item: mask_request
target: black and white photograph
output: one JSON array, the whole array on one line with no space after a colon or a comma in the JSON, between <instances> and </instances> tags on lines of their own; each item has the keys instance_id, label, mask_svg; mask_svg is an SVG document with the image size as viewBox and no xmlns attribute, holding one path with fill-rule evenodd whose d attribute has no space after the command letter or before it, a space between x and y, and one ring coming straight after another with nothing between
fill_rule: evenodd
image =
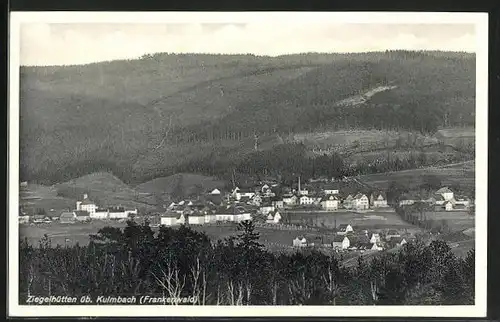
<instances>
[{"instance_id":1,"label":"black and white photograph","mask_svg":"<svg viewBox=\"0 0 500 322\"><path fill-rule=\"evenodd\" d=\"M12 12L9 57L9 313L15 316L485 316L486 312L487 153L488 15L480 13L368 12L149 12Z\"/></svg>"}]
</instances>

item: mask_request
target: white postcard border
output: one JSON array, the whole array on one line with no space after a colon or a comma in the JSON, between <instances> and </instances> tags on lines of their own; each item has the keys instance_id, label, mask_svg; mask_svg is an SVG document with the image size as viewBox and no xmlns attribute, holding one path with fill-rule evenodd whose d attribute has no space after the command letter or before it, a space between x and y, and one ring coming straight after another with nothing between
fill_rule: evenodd
<instances>
[{"instance_id":1,"label":"white postcard border","mask_svg":"<svg viewBox=\"0 0 500 322\"><path fill-rule=\"evenodd\" d=\"M30 317L61 316L235 316L344 316L348 317L387 316L444 317L486 317L487 265L487 192L488 140L488 13L483 13L359 12L174 12L12 12L10 16L9 79L9 104L8 115L9 119L8 180L8 228L8 270L8 316ZM476 53L476 197L476 249L475 305L471 306L238 306L196 306L196 310L190 306L85 306L28 306L18 305L18 263L19 235L17 217L19 198L19 53L20 46L19 29L21 23L36 22L59 23L211 23L264 22L277 22L290 19L304 23L336 22L341 23L388 23L421 24L438 23L470 23L476 25L477 48Z\"/></svg>"}]
</instances>

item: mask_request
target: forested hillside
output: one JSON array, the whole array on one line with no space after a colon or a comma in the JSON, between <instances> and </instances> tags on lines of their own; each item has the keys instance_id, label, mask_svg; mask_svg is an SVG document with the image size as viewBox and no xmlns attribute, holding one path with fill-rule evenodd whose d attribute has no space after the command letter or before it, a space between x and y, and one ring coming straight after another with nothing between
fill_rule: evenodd
<instances>
[{"instance_id":1,"label":"forested hillside","mask_svg":"<svg viewBox=\"0 0 500 322\"><path fill-rule=\"evenodd\" d=\"M107 62L80 66L48 67L22 67L21 72L21 139L21 179L46 183L60 182L96 171L109 171L128 183L137 183L183 171L218 175L230 166L242 169L252 167L266 152L272 160L293 149L293 156L303 151L285 139L289 134L329 130L362 129L401 130L432 134L440 127L474 126L475 60L474 54L455 53L392 51L388 52L355 54L308 54L274 57L260 57L249 55L154 54L136 60ZM345 105L338 103L355 95L365 98L360 104ZM389 88L371 96L366 93L383 86ZM257 137L259 152L254 150ZM258 167L271 168L266 163Z\"/></svg>"}]
</instances>

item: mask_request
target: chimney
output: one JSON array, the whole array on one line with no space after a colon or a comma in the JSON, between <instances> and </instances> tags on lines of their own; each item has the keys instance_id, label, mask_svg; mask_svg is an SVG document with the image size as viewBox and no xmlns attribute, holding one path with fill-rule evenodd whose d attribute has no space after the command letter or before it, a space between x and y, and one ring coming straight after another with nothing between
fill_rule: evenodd
<instances>
[{"instance_id":1,"label":"chimney","mask_svg":"<svg viewBox=\"0 0 500 322\"><path fill-rule=\"evenodd\" d=\"M301 185L300 176L298 178L298 189L299 195L301 190Z\"/></svg>"}]
</instances>

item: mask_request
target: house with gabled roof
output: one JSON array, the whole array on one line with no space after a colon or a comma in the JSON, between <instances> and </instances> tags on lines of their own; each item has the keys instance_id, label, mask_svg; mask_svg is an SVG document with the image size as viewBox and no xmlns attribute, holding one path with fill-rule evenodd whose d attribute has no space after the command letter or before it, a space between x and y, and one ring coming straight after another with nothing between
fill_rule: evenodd
<instances>
[{"instance_id":1,"label":"house with gabled roof","mask_svg":"<svg viewBox=\"0 0 500 322\"><path fill-rule=\"evenodd\" d=\"M445 201L443 205L445 210L447 211L451 211L455 208L454 207L453 203L449 200Z\"/></svg>"},{"instance_id":2,"label":"house with gabled roof","mask_svg":"<svg viewBox=\"0 0 500 322\"><path fill-rule=\"evenodd\" d=\"M284 203L283 199L281 199L277 197L273 197L272 196L271 201L272 204L275 208L280 209L284 208Z\"/></svg>"},{"instance_id":3,"label":"house with gabled roof","mask_svg":"<svg viewBox=\"0 0 500 322\"><path fill-rule=\"evenodd\" d=\"M218 189L217 188L213 189L210 193L212 195L221 195L221 191Z\"/></svg>"},{"instance_id":4,"label":"house with gabled roof","mask_svg":"<svg viewBox=\"0 0 500 322\"><path fill-rule=\"evenodd\" d=\"M341 224L337 229L337 235L345 235L354 231L352 226L349 224Z\"/></svg>"},{"instance_id":5,"label":"house with gabled roof","mask_svg":"<svg viewBox=\"0 0 500 322\"><path fill-rule=\"evenodd\" d=\"M372 233L370 240L370 243L374 244L375 243L379 243L381 242L381 238L379 233Z\"/></svg>"},{"instance_id":6,"label":"house with gabled roof","mask_svg":"<svg viewBox=\"0 0 500 322\"><path fill-rule=\"evenodd\" d=\"M302 205L308 205L315 204L313 203L317 200L312 196L308 195L301 195L299 199L299 204Z\"/></svg>"},{"instance_id":7,"label":"house with gabled roof","mask_svg":"<svg viewBox=\"0 0 500 322\"><path fill-rule=\"evenodd\" d=\"M387 199L384 193L382 192L373 192L370 196L370 206L374 208L384 208L388 207L387 200Z\"/></svg>"},{"instance_id":8,"label":"house with gabled roof","mask_svg":"<svg viewBox=\"0 0 500 322\"><path fill-rule=\"evenodd\" d=\"M76 221L76 213L73 211L65 211L67 212L62 212L59 218L60 223L65 224L75 223Z\"/></svg>"},{"instance_id":9,"label":"house with gabled roof","mask_svg":"<svg viewBox=\"0 0 500 322\"><path fill-rule=\"evenodd\" d=\"M323 197L320 202L323 209L328 211L329 210L337 210L339 207L339 198L335 195L328 195L324 197Z\"/></svg>"},{"instance_id":10,"label":"house with gabled roof","mask_svg":"<svg viewBox=\"0 0 500 322\"><path fill-rule=\"evenodd\" d=\"M339 235L334 237L332 243L332 247L335 249L348 249L350 246L350 240L347 236L343 236Z\"/></svg>"},{"instance_id":11,"label":"house with gabled roof","mask_svg":"<svg viewBox=\"0 0 500 322\"><path fill-rule=\"evenodd\" d=\"M350 194L343 200L342 204L345 209L352 209L354 206L354 199L352 195Z\"/></svg>"},{"instance_id":12,"label":"house with gabled roof","mask_svg":"<svg viewBox=\"0 0 500 322\"><path fill-rule=\"evenodd\" d=\"M287 194L283 195L283 202L284 206L294 206L298 204L298 197L294 194Z\"/></svg>"},{"instance_id":13,"label":"house with gabled roof","mask_svg":"<svg viewBox=\"0 0 500 322\"><path fill-rule=\"evenodd\" d=\"M369 209L369 201L368 197L365 194L359 193L357 194L356 194L353 201L354 203L354 208L358 210L364 210Z\"/></svg>"},{"instance_id":14,"label":"house with gabled roof","mask_svg":"<svg viewBox=\"0 0 500 322\"><path fill-rule=\"evenodd\" d=\"M278 210L274 210L276 211L271 212L268 214L266 222L269 223L276 224L280 222L282 217L281 216L280 212Z\"/></svg>"},{"instance_id":15,"label":"house with gabled roof","mask_svg":"<svg viewBox=\"0 0 500 322\"><path fill-rule=\"evenodd\" d=\"M303 236L298 236L292 241L292 245L295 247L306 247L307 245L307 241L305 237Z\"/></svg>"},{"instance_id":16,"label":"house with gabled roof","mask_svg":"<svg viewBox=\"0 0 500 322\"><path fill-rule=\"evenodd\" d=\"M441 188L434 193L443 196L444 200L448 201L454 198L454 193L447 187L443 187Z\"/></svg>"},{"instance_id":17,"label":"house with gabled roof","mask_svg":"<svg viewBox=\"0 0 500 322\"><path fill-rule=\"evenodd\" d=\"M98 208L96 204L92 201L89 199L88 194L84 194L83 196L83 200L79 201L76 202L76 210L79 211L86 211L89 213L94 213L97 209Z\"/></svg>"}]
</instances>

